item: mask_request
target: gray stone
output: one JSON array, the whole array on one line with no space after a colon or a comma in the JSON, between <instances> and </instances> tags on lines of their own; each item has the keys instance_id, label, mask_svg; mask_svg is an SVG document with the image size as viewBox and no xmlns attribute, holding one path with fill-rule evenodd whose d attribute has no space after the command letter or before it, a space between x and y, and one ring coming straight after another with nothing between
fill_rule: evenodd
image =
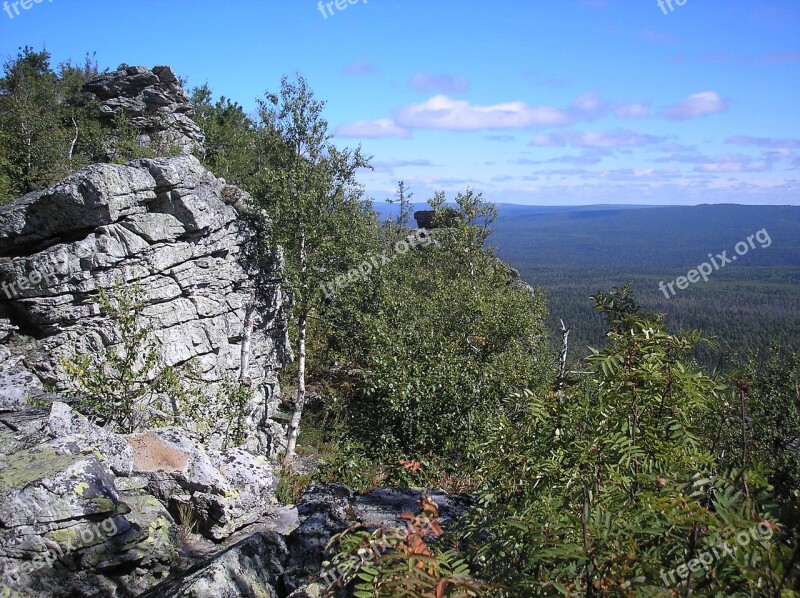
<instances>
[{"instance_id":1,"label":"gray stone","mask_svg":"<svg viewBox=\"0 0 800 598\"><path fill-rule=\"evenodd\" d=\"M322 484L313 486L305 491L298 509L300 524L291 534L287 540L290 556L284 575L284 584L290 593L307 585L321 576L325 549L332 536L346 529L353 521L352 503L355 496L352 490L340 484Z\"/></svg>"},{"instance_id":2,"label":"gray stone","mask_svg":"<svg viewBox=\"0 0 800 598\"><path fill-rule=\"evenodd\" d=\"M281 577L287 554L286 546L280 535L270 532L262 532L251 536L194 568L185 575L168 580L142 595L142 598L263 598L267 597L274 598L285 595L281 586Z\"/></svg>"},{"instance_id":3,"label":"gray stone","mask_svg":"<svg viewBox=\"0 0 800 598\"><path fill-rule=\"evenodd\" d=\"M103 460L115 474L123 476L130 476L133 470L133 450L129 443L120 436L93 424L84 416L75 411L63 402L55 402L52 406L48 423L51 433L56 437L76 437L80 442L82 448L92 448L100 454Z\"/></svg>"},{"instance_id":4,"label":"gray stone","mask_svg":"<svg viewBox=\"0 0 800 598\"><path fill-rule=\"evenodd\" d=\"M245 376L253 393L245 415L245 444L249 450L274 455L285 445L284 428L269 419L279 400L277 370L292 358L287 333L286 295L280 284L284 260L278 247L260 263L251 258L256 237L269 239L269 220L262 214L242 216L251 202L248 194L227 185L206 171L193 156L133 161L126 165L97 164L72 174L52 188L30 194L0 209L0 283L12 284L10 300L0 294L0 318L7 318L12 341L16 330L25 330L32 339L32 346L19 353L7 339L0 376L0 407L19 408L25 399L25 389L50 384L63 391L70 387L62 362L76 354L94 353L117 346L121 340L108 316L100 310L97 291L113 287L115 280L139 285L144 295L143 315L153 328L164 366L178 366L192 361L199 368L205 390L212 396L228 381L239 380L242 364L242 349L248 305L255 302L249 369ZM216 435L209 440L212 447L222 447L222 439Z\"/></svg>"},{"instance_id":5,"label":"gray stone","mask_svg":"<svg viewBox=\"0 0 800 598\"><path fill-rule=\"evenodd\" d=\"M368 528L387 527L395 528L406 527L400 515L405 512L419 513L418 502L421 496L419 490L385 488L361 495L353 502L353 512L356 519ZM444 528L458 519L474 504L474 500L467 495L460 495L450 494L439 491L432 491L428 496L437 504L439 516L439 522Z\"/></svg>"},{"instance_id":6,"label":"gray stone","mask_svg":"<svg viewBox=\"0 0 800 598\"><path fill-rule=\"evenodd\" d=\"M43 392L43 386L40 380L24 366L24 358L20 355L13 355L7 347L0 345L0 411L9 411L22 410L30 407L30 399L33 392Z\"/></svg>"},{"instance_id":7,"label":"gray stone","mask_svg":"<svg viewBox=\"0 0 800 598\"><path fill-rule=\"evenodd\" d=\"M194 513L201 534L216 541L222 540L241 528L253 523L265 514L274 502L274 492L277 481L272 472L272 466L264 456L256 456L242 449L231 449L223 452L206 450L179 430L173 429L160 429L124 437L133 448L133 469L135 474L149 478L148 490L177 515L180 505L188 505Z\"/></svg>"},{"instance_id":8,"label":"gray stone","mask_svg":"<svg viewBox=\"0 0 800 598\"><path fill-rule=\"evenodd\" d=\"M103 118L111 125L119 115L124 114L138 133L137 141L145 147L154 145L160 149L166 149L173 145L186 154L203 149L204 135L201 129L193 120L194 108L176 76L168 66L157 66L151 70L141 66L130 66L122 64L115 71L97 76L84 85L84 90L94 94L100 103L99 109ZM112 147L109 158L113 158L115 152Z\"/></svg>"},{"instance_id":9,"label":"gray stone","mask_svg":"<svg viewBox=\"0 0 800 598\"><path fill-rule=\"evenodd\" d=\"M298 596L304 596L303 592L309 593L319 590L316 584L323 572L322 563L325 558L325 549L332 536L357 523L369 529L383 528L406 529L406 524L402 517L403 512L419 513L420 490L383 489L358 496L347 487L337 484L320 484L306 490L298 507L300 526L291 533L287 541L290 555L284 575L284 583L288 592L299 591ZM465 495L454 495L436 491L428 494L439 508L439 522L445 528L459 519L473 503L473 499Z\"/></svg>"}]
</instances>

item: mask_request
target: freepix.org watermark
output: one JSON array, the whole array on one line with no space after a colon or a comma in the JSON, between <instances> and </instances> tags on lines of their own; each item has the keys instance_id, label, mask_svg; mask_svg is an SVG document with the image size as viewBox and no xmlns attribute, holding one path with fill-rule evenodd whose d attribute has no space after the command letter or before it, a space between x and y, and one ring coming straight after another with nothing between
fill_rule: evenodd
<instances>
[{"instance_id":1,"label":"freepix.org watermark","mask_svg":"<svg viewBox=\"0 0 800 598\"><path fill-rule=\"evenodd\" d=\"M739 256L743 256L756 247L754 240L758 242L761 248L768 248L772 242L767 230L763 228L754 234L748 236L746 241L739 241L734 248L736 255L728 256L727 250L713 256L710 252L708 256L711 262L704 262L693 269L688 271L686 276L681 276L667 284L662 280L659 284L659 288L668 299L676 295L675 286L682 290L686 289L690 283L696 283L702 278L704 282L708 280L709 275L735 261Z\"/></svg>"},{"instance_id":2,"label":"freepix.org watermark","mask_svg":"<svg viewBox=\"0 0 800 598\"><path fill-rule=\"evenodd\" d=\"M22 14L20 8L25 11L30 10L34 4L39 4L45 1L43 0L17 0L10 2L7 0L3 2L3 10L5 11L9 18L13 20L15 16L19 16ZM52 2L54 0L48 0L48 2Z\"/></svg>"},{"instance_id":3,"label":"freepix.org watermark","mask_svg":"<svg viewBox=\"0 0 800 598\"><path fill-rule=\"evenodd\" d=\"M669 12L674 12L673 2L678 6L684 6L688 0L656 0L659 7L663 12L664 15L670 14L667 11L667 7L669 7Z\"/></svg>"},{"instance_id":4,"label":"freepix.org watermark","mask_svg":"<svg viewBox=\"0 0 800 598\"><path fill-rule=\"evenodd\" d=\"M63 545L53 542L54 547L36 556L30 561L25 562L6 573L7 578L17 586L25 582L25 576L31 576L41 570L46 568L50 569L54 567L55 563L82 547L97 545L115 536L120 532L114 519L108 518L97 524L82 528L75 534L75 538L67 540ZM76 545L76 540L80 540L81 544Z\"/></svg>"},{"instance_id":5,"label":"freepix.org watermark","mask_svg":"<svg viewBox=\"0 0 800 598\"><path fill-rule=\"evenodd\" d=\"M329 15L333 17L334 13L333 6L339 11L343 11L347 9L349 5L353 5L362 2L367 5L368 0L336 0L325 2L321 0L318 3L318 9L322 14L325 19L327 19Z\"/></svg>"},{"instance_id":6,"label":"freepix.org watermark","mask_svg":"<svg viewBox=\"0 0 800 598\"><path fill-rule=\"evenodd\" d=\"M725 556L735 556L735 548L728 542L722 542L706 551L699 553L696 557L665 573L662 569L660 573L661 581L668 587L676 584L676 573L680 580L684 580L689 576L690 572L694 572L702 568L708 572L716 560L720 559ZM771 539L773 535L772 525L767 521L762 521L748 531L739 532L735 537L736 544L740 547L745 548L751 543L751 537L753 542L765 542Z\"/></svg>"},{"instance_id":7,"label":"freepix.org watermark","mask_svg":"<svg viewBox=\"0 0 800 598\"><path fill-rule=\"evenodd\" d=\"M419 246L424 247L437 242L433 238L431 231L419 229L410 234L403 240L397 242L394 246L394 253L385 252L380 255L374 255L364 261L356 268L351 269L348 273L337 276L333 281L321 282L320 286L328 300L333 299L337 290L340 290L360 280L366 280L372 271L377 269L390 262L398 255L404 254L411 249Z\"/></svg>"},{"instance_id":8,"label":"freepix.org watermark","mask_svg":"<svg viewBox=\"0 0 800 598\"><path fill-rule=\"evenodd\" d=\"M13 281L0 283L0 288L8 300L14 300L20 293L37 287L44 281L48 286L57 283L58 275L64 276L80 269L80 260L90 258L95 251L84 245L79 245L72 254L65 249L60 250L53 258L54 262L46 264L19 277Z\"/></svg>"}]
</instances>

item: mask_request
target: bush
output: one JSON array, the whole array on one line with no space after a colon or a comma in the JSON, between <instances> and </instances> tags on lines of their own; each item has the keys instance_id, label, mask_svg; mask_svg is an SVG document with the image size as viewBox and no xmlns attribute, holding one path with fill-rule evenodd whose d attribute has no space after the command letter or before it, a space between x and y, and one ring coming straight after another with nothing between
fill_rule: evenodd
<instances>
[{"instance_id":1,"label":"bush","mask_svg":"<svg viewBox=\"0 0 800 598\"><path fill-rule=\"evenodd\" d=\"M482 204L480 198L470 192L457 198L464 216L456 229L448 229L437 244L399 254L364 281L349 286L338 295L326 313L332 332L329 342L342 373L340 418L347 435L389 462L439 457L454 470L473 468L478 461L475 442L485 436L490 416L502 407L502 398L520 388L548 385L551 367L543 326L545 312L543 295L516 283L508 268L483 248L483 230L470 218Z\"/></svg>"},{"instance_id":2,"label":"bush","mask_svg":"<svg viewBox=\"0 0 800 598\"><path fill-rule=\"evenodd\" d=\"M469 515L464 537L484 576L508 587L512 595L648 595L668 592L670 587L681 585L681 592L708 595L741 592L746 595L777 591L787 583L782 573L790 566L789 551L780 542L768 541L738 547L731 558L717 560L705 570L689 571L678 567L753 529L780 530L780 524L768 511L771 488L758 471L747 471L748 489L744 488L739 474L718 468L700 430L704 416L717 408L727 387L694 369L685 360L701 337L696 333L669 334L658 317L640 315L635 305L624 307L625 289L612 295L597 297L598 307L609 309L609 348L590 357L591 378L568 386L564 392L539 393L525 392L511 397L505 414L493 418L492 431L482 446L485 463L481 468L480 506Z\"/></svg>"}]
</instances>

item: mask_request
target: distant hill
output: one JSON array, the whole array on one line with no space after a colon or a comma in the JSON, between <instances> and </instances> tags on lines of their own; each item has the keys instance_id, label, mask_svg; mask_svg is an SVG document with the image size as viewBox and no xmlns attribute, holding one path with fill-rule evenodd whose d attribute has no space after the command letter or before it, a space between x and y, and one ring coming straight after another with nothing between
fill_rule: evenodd
<instances>
[{"instance_id":1,"label":"distant hill","mask_svg":"<svg viewBox=\"0 0 800 598\"><path fill-rule=\"evenodd\" d=\"M800 266L800 206L751 206L724 204L692 206L637 208L602 206L553 209L550 213L502 206L491 242L501 248L501 253L511 259L538 263L542 255L546 255L549 264L586 264L656 268L689 268L708 258L706 254L726 250L732 254L736 243L759 230L766 228L773 242L768 251L750 251L746 257L749 265L783 265Z\"/></svg>"}]
</instances>

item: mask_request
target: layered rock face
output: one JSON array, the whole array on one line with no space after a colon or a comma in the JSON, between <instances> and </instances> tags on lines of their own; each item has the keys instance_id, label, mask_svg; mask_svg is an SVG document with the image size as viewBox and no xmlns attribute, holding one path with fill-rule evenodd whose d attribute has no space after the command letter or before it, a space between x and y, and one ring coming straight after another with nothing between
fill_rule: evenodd
<instances>
[{"instance_id":1,"label":"layered rock face","mask_svg":"<svg viewBox=\"0 0 800 598\"><path fill-rule=\"evenodd\" d=\"M280 284L283 261L278 248L256 262L253 244L257 235L268 240L269 221L262 213L244 217L249 205L247 195L213 176L191 155L172 158L144 159L124 165L97 164L74 173L52 188L30 194L0 209L0 340L11 353L0 366L0 405L10 407L43 383L63 390L67 383L62 361L76 354L96 353L122 341L110 317L99 309L98 289L110 289L117 283L136 285L144 292L142 317L149 322L160 344L165 367L193 363L211 393L226 381L247 380L253 390L245 424L248 448L262 454L273 454L281 449L281 428L268 419L278 401L277 370L290 359L284 293Z\"/></svg>"},{"instance_id":2,"label":"layered rock face","mask_svg":"<svg viewBox=\"0 0 800 598\"><path fill-rule=\"evenodd\" d=\"M123 113L137 133L137 142L145 147L154 146L165 148L176 145L183 153L190 153L195 149L201 149L204 142L204 135L201 129L193 120L194 108L179 81L168 66L157 66L151 70L141 66L130 66L123 64L116 71L98 76L84 85L84 89L94 94L100 102L100 112L111 123Z\"/></svg>"}]
</instances>

